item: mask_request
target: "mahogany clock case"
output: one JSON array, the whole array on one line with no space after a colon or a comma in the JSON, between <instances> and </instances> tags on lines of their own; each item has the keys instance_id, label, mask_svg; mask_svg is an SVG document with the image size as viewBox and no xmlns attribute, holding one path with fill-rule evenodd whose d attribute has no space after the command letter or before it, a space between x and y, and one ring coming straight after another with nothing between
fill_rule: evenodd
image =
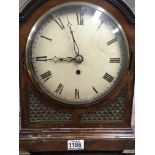
<instances>
[{"instance_id":1,"label":"mahogany clock case","mask_svg":"<svg viewBox=\"0 0 155 155\"><path fill-rule=\"evenodd\" d=\"M88 2L102 7L115 17L122 27L126 35L128 41L129 47L130 59L128 68L122 80L109 95L90 105L79 106L65 105L48 97L48 96L38 89L37 85L32 81L27 70L25 54L27 38L33 26L40 17L48 10L58 5L67 2L71 2L68 0L40 0L36 1L29 1L22 9L20 13L20 46L19 50L20 60L20 94L21 116L20 143L20 147L22 150L37 151L67 151L66 144L67 139L84 139L86 142L86 146L85 150L122 150L127 148L129 149L134 148L134 133L131 127L131 120L134 85L134 54L135 45L134 36L134 14L122 0L83 0L84 2ZM98 142L95 145L94 142Z\"/></svg>"}]
</instances>

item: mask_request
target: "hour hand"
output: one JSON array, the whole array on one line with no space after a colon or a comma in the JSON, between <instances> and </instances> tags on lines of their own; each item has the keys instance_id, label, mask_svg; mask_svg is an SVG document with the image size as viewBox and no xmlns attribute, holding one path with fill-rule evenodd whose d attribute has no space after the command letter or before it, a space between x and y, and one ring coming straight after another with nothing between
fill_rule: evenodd
<instances>
[{"instance_id":1,"label":"hour hand","mask_svg":"<svg viewBox=\"0 0 155 155\"><path fill-rule=\"evenodd\" d=\"M36 61L52 61L56 63L59 62L66 62L64 61L68 62L72 62L75 58L71 57L67 57L63 58L55 56L52 58L47 58L47 56L38 56L40 57L36 57Z\"/></svg>"},{"instance_id":2,"label":"hour hand","mask_svg":"<svg viewBox=\"0 0 155 155\"><path fill-rule=\"evenodd\" d=\"M61 58L62 57L59 58L55 56L52 60L56 63L59 62L64 62L64 61L68 62L72 62L75 58L71 57Z\"/></svg>"}]
</instances>

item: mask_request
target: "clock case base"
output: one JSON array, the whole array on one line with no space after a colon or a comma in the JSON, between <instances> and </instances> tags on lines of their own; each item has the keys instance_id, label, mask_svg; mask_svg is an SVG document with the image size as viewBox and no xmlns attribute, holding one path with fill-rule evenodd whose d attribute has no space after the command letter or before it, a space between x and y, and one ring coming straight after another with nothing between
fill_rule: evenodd
<instances>
[{"instance_id":1,"label":"clock case base","mask_svg":"<svg viewBox=\"0 0 155 155\"><path fill-rule=\"evenodd\" d=\"M90 128L78 129L80 128L70 129L59 128L55 129L46 129L48 130L40 129L29 129L21 130L20 135L20 148L24 151L34 152L41 151L68 151L67 148L67 140L84 140L84 151L117 151L115 150L120 151L127 149L133 149L134 147L134 131L130 128L110 128L104 129L106 128L100 128L96 129Z\"/></svg>"},{"instance_id":2,"label":"clock case base","mask_svg":"<svg viewBox=\"0 0 155 155\"><path fill-rule=\"evenodd\" d=\"M128 81L127 92L126 94L128 103L126 109L126 116L124 124L119 122L111 124L111 123L105 125L100 127L98 126L92 125L89 122L85 125L87 128L84 127L80 128L68 126L65 127L65 121L63 127L59 128L57 126L53 126L49 124L44 125L44 123L37 122L33 124L30 120L28 111L27 106L27 95L25 92L27 85L31 87L31 83L27 75L25 77L25 50L24 52L27 35L27 32L30 30L34 23L37 19L37 17L33 17L35 13L39 17L41 13L45 11L49 8L63 2L70 2L67 0L51 0L47 1L45 0L31 1L31 0L24 4L26 5L20 10L20 16L21 36L22 40L20 44L20 78L21 112L21 118L20 141L20 150L25 151L33 152L44 151L67 151L67 140L84 140L85 146L84 151L121 151L125 149L134 149L134 132L132 128L130 123L131 119L131 113L133 96L134 82L134 36L133 32L134 26L134 14L122 0L85 0L83 1L94 3L103 7L113 14L115 14L121 24L124 25L127 36L129 42L131 59L127 76ZM24 24L25 20L28 23L25 27ZM123 89L122 85L119 90ZM127 84L125 83L121 85Z\"/></svg>"}]
</instances>

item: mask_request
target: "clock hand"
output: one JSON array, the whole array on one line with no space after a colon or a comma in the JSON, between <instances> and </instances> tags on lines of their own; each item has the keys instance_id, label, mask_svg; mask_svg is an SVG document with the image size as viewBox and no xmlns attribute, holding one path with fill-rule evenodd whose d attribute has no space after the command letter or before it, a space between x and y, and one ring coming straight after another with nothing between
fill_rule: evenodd
<instances>
[{"instance_id":1,"label":"clock hand","mask_svg":"<svg viewBox=\"0 0 155 155\"><path fill-rule=\"evenodd\" d=\"M36 56L36 61L52 61L56 63L59 62L65 61L70 62L76 59L72 57L69 57L63 58L55 56L52 58L47 58L47 56L38 56L37 58Z\"/></svg>"},{"instance_id":2,"label":"clock hand","mask_svg":"<svg viewBox=\"0 0 155 155\"><path fill-rule=\"evenodd\" d=\"M60 62L65 62L63 61L70 62L71 62L75 60L75 58L69 57L63 58L55 56L53 58L47 59L47 61L50 60L50 61L54 61L55 63Z\"/></svg>"},{"instance_id":3,"label":"clock hand","mask_svg":"<svg viewBox=\"0 0 155 155\"><path fill-rule=\"evenodd\" d=\"M36 61L52 61L56 63L59 62L65 62L63 61L70 62L75 61L77 63L82 63L83 61L83 57L81 55L77 55L77 56L73 58L74 57L67 57L63 58L55 56L52 58L47 58L47 56L42 56L36 57Z\"/></svg>"},{"instance_id":4,"label":"clock hand","mask_svg":"<svg viewBox=\"0 0 155 155\"><path fill-rule=\"evenodd\" d=\"M69 21L68 19L68 25L67 26L69 27L72 38L73 39L74 51L77 57L78 54L79 56L79 48L75 40L73 31L71 27L71 25L72 25Z\"/></svg>"},{"instance_id":5,"label":"clock hand","mask_svg":"<svg viewBox=\"0 0 155 155\"><path fill-rule=\"evenodd\" d=\"M75 61L77 63L82 63L83 61L83 57L81 55L77 55L75 58L71 57L61 58L60 56L59 58L55 56L53 57L55 58L49 59L46 60L51 60L55 62L55 63L60 62L64 62L65 61L70 62Z\"/></svg>"}]
</instances>

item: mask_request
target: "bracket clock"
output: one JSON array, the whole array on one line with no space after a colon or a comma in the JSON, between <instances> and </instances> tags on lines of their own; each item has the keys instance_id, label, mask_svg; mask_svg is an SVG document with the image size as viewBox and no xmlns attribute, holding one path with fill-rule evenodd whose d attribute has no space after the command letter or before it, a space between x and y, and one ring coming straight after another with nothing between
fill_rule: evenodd
<instances>
[{"instance_id":1,"label":"bracket clock","mask_svg":"<svg viewBox=\"0 0 155 155\"><path fill-rule=\"evenodd\" d=\"M67 0L38 0L36 1L28 1L22 9L20 13L20 48L19 52L20 58L20 96L21 118L20 141L20 150L32 152L45 151L67 151L72 150L95 151L121 151L125 149L134 149L134 133L131 127L131 118L133 97L134 85L134 14L122 0L83 0L79 1Z\"/></svg>"}]
</instances>

